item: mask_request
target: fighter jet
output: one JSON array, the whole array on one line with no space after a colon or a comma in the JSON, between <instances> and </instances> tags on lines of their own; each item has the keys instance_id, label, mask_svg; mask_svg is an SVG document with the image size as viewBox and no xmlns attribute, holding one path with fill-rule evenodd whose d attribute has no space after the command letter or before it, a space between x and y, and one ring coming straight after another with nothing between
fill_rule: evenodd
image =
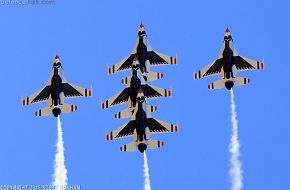
<instances>
[{"instance_id":1,"label":"fighter jet","mask_svg":"<svg viewBox=\"0 0 290 190\"><path fill-rule=\"evenodd\" d=\"M66 98L87 97L92 95L92 90L87 89L68 83L64 75L62 66L58 55L56 55L54 61L52 71L48 82L46 86L36 92L32 95L22 100L22 106L26 106L35 103L45 102L49 102L49 106L39 110L34 114L37 116L48 116L52 113L56 117L62 113L67 113L74 112L79 107L72 105L63 103Z\"/></svg>"},{"instance_id":2,"label":"fighter jet","mask_svg":"<svg viewBox=\"0 0 290 190\"><path fill-rule=\"evenodd\" d=\"M150 99L164 97L168 97L172 95L172 91L170 90L159 88L154 86L148 85L144 78L140 69L140 64L136 56L135 57L132 66L132 71L130 76L122 80L122 84L126 84L126 88L118 93L114 96L104 102L101 103L101 109L105 109L109 107L125 104L127 103L129 107L133 110L136 104L138 91L141 88L145 95L147 99ZM148 81L152 81L157 80L163 78L163 74L160 73L150 72L148 76Z\"/></svg>"},{"instance_id":3,"label":"fighter jet","mask_svg":"<svg viewBox=\"0 0 290 190\"><path fill-rule=\"evenodd\" d=\"M264 70L264 63L247 58L239 55L237 51L234 46L232 37L229 29L227 28L224 35L224 40L222 46L222 50L219 55L217 60L214 61L205 67L194 74L194 79L197 79L209 76L221 75L221 79L215 82L208 85L208 89L219 89L225 86L229 91L234 86L241 86L249 83L251 79L245 78L241 78L237 77L237 72L241 71L250 70Z\"/></svg>"},{"instance_id":4,"label":"fighter jet","mask_svg":"<svg viewBox=\"0 0 290 190\"><path fill-rule=\"evenodd\" d=\"M120 71L124 71L132 68L132 64L135 56L137 56L138 59L140 63L140 68L142 72L145 79L146 81L147 79L147 75L149 74L151 65L152 66L160 66L164 65L177 64L177 58L176 58L169 56L153 51L147 39L147 35L144 28L144 25L141 23L139 28L138 35L135 46L133 50L132 54L131 54L116 64L111 67L108 68L108 73L110 74L115 73Z\"/></svg>"},{"instance_id":5,"label":"fighter jet","mask_svg":"<svg viewBox=\"0 0 290 190\"><path fill-rule=\"evenodd\" d=\"M142 153L147 149L154 149L163 147L164 145L163 141L154 140L150 139L150 135L155 134L167 133L172 132L178 132L178 125L175 126L166 122L152 118L151 113L157 110L156 106L149 106L146 102L145 97L141 89L140 89L138 93L136 110L133 115L130 121L124 125L113 131L109 133L105 136L106 141L109 141L121 138L126 138L133 137L134 141L124 146L120 147L120 150L126 152L132 152L138 150ZM115 115L119 118L124 118L128 117L129 110L125 110Z\"/></svg>"}]
</instances>

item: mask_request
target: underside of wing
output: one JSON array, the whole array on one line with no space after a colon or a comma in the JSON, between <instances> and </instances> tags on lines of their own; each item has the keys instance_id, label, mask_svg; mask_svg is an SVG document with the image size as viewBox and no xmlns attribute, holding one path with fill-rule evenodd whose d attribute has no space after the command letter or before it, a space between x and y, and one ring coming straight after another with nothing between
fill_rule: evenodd
<instances>
[{"instance_id":1,"label":"underside of wing","mask_svg":"<svg viewBox=\"0 0 290 190\"><path fill-rule=\"evenodd\" d=\"M104 102L102 102L102 109L109 108L107 107L115 106L126 103L127 102L128 102L130 90L130 88L125 88L125 89L112 97Z\"/></svg>"},{"instance_id":2,"label":"underside of wing","mask_svg":"<svg viewBox=\"0 0 290 190\"><path fill-rule=\"evenodd\" d=\"M237 70L241 71L246 70L263 70L264 68L264 64L261 62L244 57L240 56L235 56L234 58L234 62L237 69Z\"/></svg>"},{"instance_id":3,"label":"underside of wing","mask_svg":"<svg viewBox=\"0 0 290 190\"><path fill-rule=\"evenodd\" d=\"M92 96L92 91L88 89L83 88L72 84L67 83L63 83L62 86L63 91L66 98L70 98L83 97Z\"/></svg>"},{"instance_id":4,"label":"underside of wing","mask_svg":"<svg viewBox=\"0 0 290 190\"><path fill-rule=\"evenodd\" d=\"M106 140L108 141L120 138L127 138L132 136L134 132L135 128L135 123L137 122L133 121L131 121L129 122L115 130L111 132L106 135Z\"/></svg>"},{"instance_id":5,"label":"underside of wing","mask_svg":"<svg viewBox=\"0 0 290 190\"><path fill-rule=\"evenodd\" d=\"M151 65L154 66L166 65L171 64L177 64L177 58L176 58L162 54L157 52L151 51L149 51L147 55L148 55L148 60L149 60Z\"/></svg>"},{"instance_id":6,"label":"underside of wing","mask_svg":"<svg viewBox=\"0 0 290 190\"><path fill-rule=\"evenodd\" d=\"M43 88L44 89L39 90L32 95L28 97L27 98L22 100L22 106L24 106L34 103L44 102L48 100L51 92L51 90L50 86L47 86Z\"/></svg>"},{"instance_id":7,"label":"underside of wing","mask_svg":"<svg viewBox=\"0 0 290 190\"><path fill-rule=\"evenodd\" d=\"M157 120L153 118L148 118L147 121L148 126L151 134L170 133L168 132L178 132L178 126L174 126L173 124L170 124L166 122L159 120Z\"/></svg>"},{"instance_id":8,"label":"underside of wing","mask_svg":"<svg viewBox=\"0 0 290 190\"><path fill-rule=\"evenodd\" d=\"M218 59L208 65L202 69L195 73L194 78L195 79L201 78L209 76L214 76L220 74L222 70L222 59Z\"/></svg>"},{"instance_id":9,"label":"underside of wing","mask_svg":"<svg viewBox=\"0 0 290 190\"><path fill-rule=\"evenodd\" d=\"M132 68L132 64L135 56L135 54L131 54L131 55L125 58L116 64L111 67L109 67L108 73L110 74L115 73L121 71L127 70L131 68Z\"/></svg>"},{"instance_id":10,"label":"underside of wing","mask_svg":"<svg viewBox=\"0 0 290 190\"><path fill-rule=\"evenodd\" d=\"M125 88L127 89L124 89L118 97L112 102L111 106L123 103L123 102L127 102L129 97L129 93L130 89L129 88Z\"/></svg>"},{"instance_id":11,"label":"underside of wing","mask_svg":"<svg viewBox=\"0 0 290 190\"><path fill-rule=\"evenodd\" d=\"M150 99L151 98L168 97L172 95L172 94L171 90L164 89L153 86L146 84L147 85L142 85L141 87L143 92L146 97L146 98Z\"/></svg>"}]
</instances>

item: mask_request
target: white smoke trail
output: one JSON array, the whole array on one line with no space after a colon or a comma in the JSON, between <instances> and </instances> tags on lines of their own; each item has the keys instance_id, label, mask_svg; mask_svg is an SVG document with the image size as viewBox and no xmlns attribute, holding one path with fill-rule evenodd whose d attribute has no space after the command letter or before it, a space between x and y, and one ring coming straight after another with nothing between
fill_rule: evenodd
<instances>
[{"instance_id":1,"label":"white smoke trail","mask_svg":"<svg viewBox=\"0 0 290 190\"><path fill-rule=\"evenodd\" d=\"M231 167L229 171L229 173L231 180L231 190L241 190L243 185L242 179L243 180L242 172L241 163L239 159L240 153L239 149L240 147L238 136L238 123L237 118L236 107L234 99L234 93L232 88L231 90L231 114L232 132L231 141L229 146L229 150L231 154L230 163L231 163Z\"/></svg>"},{"instance_id":2,"label":"white smoke trail","mask_svg":"<svg viewBox=\"0 0 290 190\"><path fill-rule=\"evenodd\" d=\"M148 162L146 152L145 150L143 154L144 160L144 190L151 190L150 180L149 171Z\"/></svg>"},{"instance_id":3,"label":"white smoke trail","mask_svg":"<svg viewBox=\"0 0 290 190\"><path fill-rule=\"evenodd\" d=\"M58 189L60 189L67 185L67 171L64 163L65 161L64 153L63 138L63 134L61 124L60 117L58 116L57 126L58 130L57 150L55 157L55 167L54 180L53 185L58 186Z\"/></svg>"}]
</instances>

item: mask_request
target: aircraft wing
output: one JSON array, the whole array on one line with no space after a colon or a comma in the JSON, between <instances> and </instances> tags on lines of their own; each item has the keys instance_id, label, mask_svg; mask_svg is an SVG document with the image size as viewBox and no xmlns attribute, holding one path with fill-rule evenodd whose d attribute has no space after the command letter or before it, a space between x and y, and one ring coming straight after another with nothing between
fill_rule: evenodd
<instances>
[{"instance_id":1,"label":"aircraft wing","mask_svg":"<svg viewBox=\"0 0 290 190\"><path fill-rule=\"evenodd\" d=\"M77 86L73 84L67 83L63 83L62 85L62 89L66 98L72 98L83 97L92 96L92 91L88 89Z\"/></svg>"},{"instance_id":2,"label":"aircraft wing","mask_svg":"<svg viewBox=\"0 0 290 190\"><path fill-rule=\"evenodd\" d=\"M135 127L135 119L134 121L130 121L124 125L113 131L107 134L106 135L106 141L109 141L121 138L125 138L132 137L134 133Z\"/></svg>"},{"instance_id":3,"label":"aircraft wing","mask_svg":"<svg viewBox=\"0 0 290 190\"><path fill-rule=\"evenodd\" d=\"M148 60L150 61L150 65L155 66L167 65L172 64L177 64L178 61L177 58L176 58L169 56L153 51L149 51L147 55L148 55Z\"/></svg>"},{"instance_id":4,"label":"aircraft wing","mask_svg":"<svg viewBox=\"0 0 290 190\"><path fill-rule=\"evenodd\" d=\"M147 85L141 85L141 88L146 98L149 99L157 98L162 97L167 97L172 96L172 91L170 90L165 89L161 88L146 84Z\"/></svg>"},{"instance_id":5,"label":"aircraft wing","mask_svg":"<svg viewBox=\"0 0 290 190\"><path fill-rule=\"evenodd\" d=\"M108 108L109 107L116 106L128 103L130 91L130 87L128 87L126 88L115 95L109 99L101 103L101 108L104 109ZM152 99L162 97L167 97L172 96L172 91L170 90L164 89L149 85L145 84L147 85L141 85L141 88L144 94L147 99Z\"/></svg>"},{"instance_id":6,"label":"aircraft wing","mask_svg":"<svg viewBox=\"0 0 290 190\"><path fill-rule=\"evenodd\" d=\"M106 109L106 108L119 105L127 103L129 99L130 88L125 88L125 89L121 91L109 99L104 102L101 103L102 109Z\"/></svg>"},{"instance_id":7,"label":"aircraft wing","mask_svg":"<svg viewBox=\"0 0 290 190\"><path fill-rule=\"evenodd\" d=\"M214 61L205 67L194 74L194 79L197 79L209 76L213 76L218 75L221 73L222 69L222 59L218 59Z\"/></svg>"},{"instance_id":8,"label":"aircraft wing","mask_svg":"<svg viewBox=\"0 0 290 190\"><path fill-rule=\"evenodd\" d=\"M108 68L108 73L111 74L121 71L124 71L129 69L132 68L132 64L135 56L135 54L132 54L128 56L114 65Z\"/></svg>"},{"instance_id":9,"label":"aircraft wing","mask_svg":"<svg viewBox=\"0 0 290 190\"><path fill-rule=\"evenodd\" d=\"M50 96L51 89L50 86L47 86L39 90L30 96L25 99L22 100L22 106L26 106L30 104L43 102L47 102Z\"/></svg>"},{"instance_id":10,"label":"aircraft wing","mask_svg":"<svg viewBox=\"0 0 290 190\"><path fill-rule=\"evenodd\" d=\"M150 132L150 134L157 134L173 132L178 132L179 129L178 126L173 126L175 125L156 119L152 118L148 118L147 120L147 124L149 128Z\"/></svg>"},{"instance_id":11,"label":"aircraft wing","mask_svg":"<svg viewBox=\"0 0 290 190\"><path fill-rule=\"evenodd\" d=\"M234 59L235 65L238 71L253 70L263 70L264 68L264 63L254 60L244 57L240 56L239 56L235 56Z\"/></svg>"}]
</instances>

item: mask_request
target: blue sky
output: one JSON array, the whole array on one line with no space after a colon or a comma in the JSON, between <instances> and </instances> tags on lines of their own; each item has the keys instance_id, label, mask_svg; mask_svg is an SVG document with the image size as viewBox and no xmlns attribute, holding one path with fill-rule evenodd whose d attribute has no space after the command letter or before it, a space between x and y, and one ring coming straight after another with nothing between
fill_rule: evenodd
<instances>
[{"instance_id":1,"label":"blue sky","mask_svg":"<svg viewBox=\"0 0 290 190\"><path fill-rule=\"evenodd\" d=\"M128 120L114 120L113 115L126 106L100 111L100 98L107 99L125 87L120 82L129 72L107 76L107 66L115 63L131 53L136 39L139 23L143 22L153 49L172 56L178 53L179 65L155 68L154 71L163 72L165 78L153 84L162 87L173 87L173 98L153 100L148 103L159 106L154 116L159 119L172 123L179 121L181 133L155 136L152 138L164 141L166 146L162 149L148 152L152 189L197 189L201 190L226 189L230 187L228 173L230 156L228 150L231 126L230 121L230 93L225 90L209 91L206 85L219 78L210 78L193 81L193 70L201 68L218 57L226 27L230 28L236 48L241 55L254 59L265 60L265 71L251 71L238 74L252 79L249 85L234 89L239 123L239 129L244 177L244 189L261 189L266 190L289 189L290 167L290 131L289 122L290 94L288 81L290 81L288 57L290 46L287 40L290 34L289 17L290 19L289 2L285 1L177 1L96 1L73 1L67 2L56 0L56 5L0 5L1 29L0 49L2 72L0 76L2 92L0 96L1 109L0 146L0 184L50 184L52 179L57 129L56 118L51 117L36 118L33 113L47 104L39 104L21 108L21 98L31 94L45 85L48 79L55 54L59 54L67 79L72 83L85 87L93 86L93 98L67 100L67 102L79 106L79 110L71 114L61 116L63 126L65 153L69 184L80 184L85 190L100 189L112 190L119 189L134 190L143 188L143 159L140 153L121 153L118 148L133 139L120 140L108 143L104 141L104 133L118 127Z\"/></svg>"}]
</instances>

